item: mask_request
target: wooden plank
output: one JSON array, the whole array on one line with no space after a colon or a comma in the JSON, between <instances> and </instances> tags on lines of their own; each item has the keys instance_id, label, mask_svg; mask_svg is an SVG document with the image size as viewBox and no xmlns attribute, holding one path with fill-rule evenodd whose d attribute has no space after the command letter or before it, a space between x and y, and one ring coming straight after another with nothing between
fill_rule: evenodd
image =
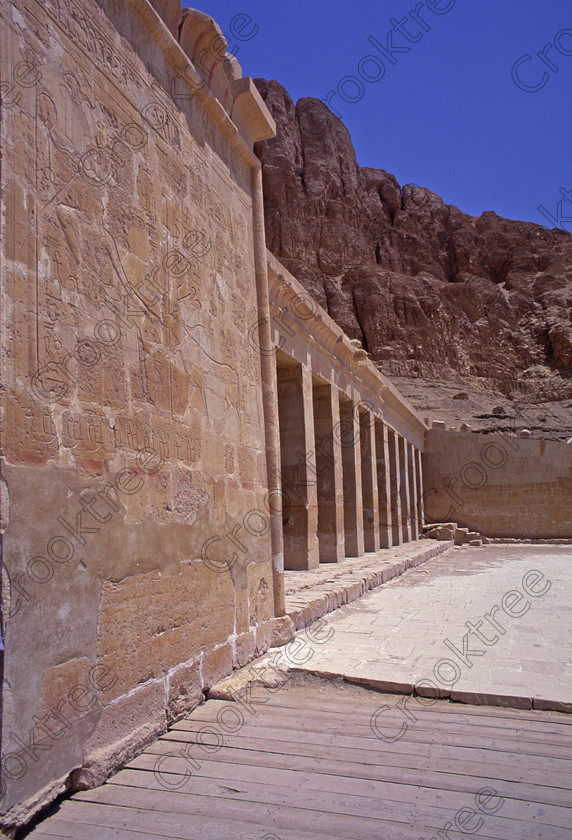
<instances>
[{"instance_id":1,"label":"wooden plank","mask_svg":"<svg viewBox=\"0 0 572 840\"><path fill-rule=\"evenodd\" d=\"M450 788L426 785L422 779L408 776L400 780L388 781L367 776L357 777L352 774L338 775L321 770L316 766L305 771L281 767L271 768L267 763L263 765L227 762L222 762L213 757L193 772L188 784L193 785L199 780L211 780L224 781L230 784L246 781L261 785L271 780L272 785L282 786L287 789L301 784L306 792L313 791L369 797L376 796L385 800L408 802L413 792L418 802L432 802L435 798L436 792L456 801L463 793L473 794L487 783L486 778L483 783L477 782L465 792L458 787L454 790ZM190 767L184 758L175 757L162 764L162 771L176 779L184 778ZM532 800L520 792L519 786L497 782L499 796L528 801L531 805L546 804L542 801ZM138 769L153 772L157 764L157 757L144 754L136 761ZM563 808L563 819L569 819L572 827L572 809L567 809L570 802L569 796L563 803L551 803L552 808Z\"/></svg>"},{"instance_id":2,"label":"wooden plank","mask_svg":"<svg viewBox=\"0 0 572 840\"><path fill-rule=\"evenodd\" d=\"M358 697L352 697L352 692L345 693L336 701L321 696L319 704L306 705L298 693L284 688L274 694L262 694L254 690L248 696L249 702L258 710L279 708L285 711L299 712L302 707L310 714L318 714L351 715L356 707L365 715L370 714L381 706L385 705L399 713L398 707L404 706L420 718L442 718L461 717L465 720L469 719L477 724L488 721L490 725L501 726L525 722L529 731L538 731L548 725L564 730L572 730L572 715L558 712L547 712L535 710L508 709L500 706L484 706L438 701L433 702L428 698L419 698L413 695L389 694L379 694L371 690L366 692L370 696L365 703ZM207 707L218 709L230 704L244 705L245 693L234 700L210 700L194 709L186 718L191 719Z\"/></svg>"},{"instance_id":3,"label":"wooden plank","mask_svg":"<svg viewBox=\"0 0 572 840\"><path fill-rule=\"evenodd\" d=\"M27 836L35 838L47 838L50 840L73 840L77 834L77 826L71 825L59 828L54 825L53 831L46 831L42 830L41 825L32 830ZM54 833L55 830L59 833Z\"/></svg>"},{"instance_id":4,"label":"wooden plank","mask_svg":"<svg viewBox=\"0 0 572 840\"><path fill-rule=\"evenodd\" d=\"M468 765L465 761L453 771L449 762L441 762L439 769L434 758L429 761L419 761L416 768L395 767L391 764L382 764L378 761L362 762L357 755L354 760L350 760L345 752L341 757L338 751L325 756L321 749L319 756L311 755L304 756L279 752L275 743L266 750L242 747L226 747L216 752L216 760L221 763L251 765L273 769L288 769L300 772L319 772L337 776L380 781L414 784L442 790L456 790L470 793L494 782L495 789L501 796L513 796L516 782L520 797L532 802L568 806L571 800L570 787L545 785L547 767L537 774L537 779L524 780L524 771L518 772L512 779L497 775L495 766L488 762ZM126 767L130 769L152 769L156 766L160 756L171 755L176 756L161 764L165 769L172 768L172 772L181 772L190 767L177 750L163 742L151 745L144 754L132 760ZM193 775L201 775L200 769L193 769Z\"/></svg>"},{"instance_id":5,"label":"wooden plank","mask_svg":"<svg viewBox=\"0 0 572 840\"><path fill-rule=\"evenodd\" d=\"M311 828L334 838L361 840L417 840L426 832L430 834L441 829L454 818L455 812L443 807L440 816L442 821L436 825L425 813L418 811L412 821L392 820L385 811L385 803L377 802L377 813L374 818L363 815L347 815L329 812L324 801L321 811L309 811L299 804L265 805L234 800L215 800L211 797L190 794L184 795L162 791L160 799L153 798L153 813L162 812L210 816L214 813L236 820L237 825L257 814L264 814L263 818L257 817L262 829L276 834L283 840L282 831L286 828ZM150 807L149 791L110 784L95 790L76 794L75 799L88 797L112 804L128 804L133 807ZM524 821L499 820L487 815L483 817L485 824L479 832L479 837L495 840L513 840L516 835L520 839L530 836L530 825ZM568 829L549 828L547 832L537 836L556 840L569 840L570 833ZM449 840L468 836L453 832L449 832ZM474 807L474 798L465 802L466 807ZM260 835L251 835L251 840L259 840Z\"/></svg>"},{"instance_id":6,"label":"wooden plank","mask_svg":"<svg viewBox=\"0 0 572 840\"><path fill-rule=\"evenodd\" d=\"M476 760L491 761L492 757L486 748L469 745L462 746L445 744L439 731L428 733L423 741L420 737L413 741L408 730L401 739L391 742L385 742L374 736L371 729L369 735L354 737L334 733L304 732L304 741L299 741L284 732L269 726L243 726L237 733L222 733L222 743L227 747L240 747L252 743L259 749L272 750L275 744L283 753L297 755L314 754L315 750L335 750L337 745L342 746L346 753L361 755L364 762L376 761L378 752L384 753L384 760L391 761L398 755L402 761L433 755L437 748L450 761L460 760L467 761ZM190 755L199 758L207 754L207 750L200 744L200 735L205 732L200 724L195 727L172 729L161 736L155 743L159 745L177 743L194 745L195 749ZM544 770L546 761L555 762L560 775L567 781L572 769L572 763L568 757L564 758L549 755L545 757L527 756L527 768L539 766ZM514 752L496 750L494 756L496 764L505 764L509 767L515 767Z\"/></svg>"},{"instance_id":7,"label":"wooden plank","mask_svg":"<svg viewBox=\"0 0 572 840\"><path fill-rule=\"evenodd\" d=\"M232 702L218 701L210 701L194 711L191 716L175 723L170 731L179 729L192 722L210 723L218 724L217 715L226 715L230 718L241 715L245 722L264 721L267 717L280 728L295 728L303 724L307 728L312 728L314 721L318 721L321 729L328 723L338 731L349 727L358 731L365 727L371 732L371 715L386 704L378 705L372 713L358 716L342 707L326 711L310 709L293 709L289 707L265 706L255 707L255 715L248 709ZM572 745L572 728L560 727L553 723L547 723L544 728L532 729L519 723L511 726L507 721L498 722L488 717L485 722L480 720L477 732L480 737L504 737L517 732L521 741L533 743L544 743L548 740L552 743ZM442 721L437 717L426 716L421 718L411 702L403 711L390 709L382 712L382 719L400 728L403 723L422 731L446 730L450 734L466 734L467 726L471 726L473 721L469 715L460 714ZM281 713L276 717L277 710Z\"/></svg>"},{"instance_id":8,"label":"wooden plank","mask_svg":"<svg viewBox=\"0 0 572 840\"><path fill-rule=\"evenodd\" d=\"M131 831L153 830L155 836L159 838L181 838L185 840L205 840L205 838L217 838L217 840L250 840L261 836L261 825L256 820L256 812L251 807L249 812L241 814L240 820L229 818L222 818L219 813L203 816L193 813L190 820L188 814L157 812L117 805L107 806L85 802L78 802L71 800L66 806L58 823L59 827L68 829L74 826L104 826L114 829L128 826ZM318 830L314 827L302 827L300 818L294 831L280 826L280 840L326 840L333 835ZM258 812L263 819L267 816L263 805ZM369 836L379 838L379 823L375 833Z\"/></svg>"},{"instance_id":9,"label":"wooden plank","mask_svg":"<svg viewBox=\"0 0 572 840\"><path fill-rule=\"evenodd\" d=\"M193 792L205 796L246 801L260 804L281 805L292 803L311 812L325 810L329 812L351 816L365 815L374 818L380 815L380 807L384 816L397 822L414 823L416 812L421 808L429 827L438 828L451 812L466 806L468 796L444 791L439 795L414 786L404 786L370 782L357 784L351 779L340 780L334 786L329 777L326 781L316 774L299 774L286 771L270 771L263 769L226 766L223 774L212 768L212 778L192 776L191 787ZM494 817L503 821L522 822L521 831L533 820L537 825L550 826L552 832L560 831L564 840L569 840L572 827L572 809L532 804L518 800L507 800L503 805L501 816ZM122 784L162 793L165 789L152 771L122 770L114 777L110 784ZM203 769L208 771L211 763L206 763ZM179 795L185 795L185 788L181 788ZM438 806L432 802L447 803ZM493 823L492 816L488 822Z\"/></svg>"},{"instance_id":10,"label":"wooden plank","mask_svg":"<svg viewBox=\"0 0 572 840\"><path fill-rule=\"evenodd\" d=\"M308 812L293 805L276 806L260 805L248 802L225 801L194 795L184 797L176 794L170 794L161 804L154 803L153 813L148 812L148 819L152 820L157 813L166 814L183 822L204 818L206 826L210 829L215 811L217 818L224 817L233 827L234 837L258 840L266 833L276 834L281 840L304 840L334 838L369 840L418 840L427 827L421 822L408 826L402 822L396 823L379 817L374 819L361 816L348 817L323 811L319 813L313 812L308 818ZM110 810L116 809L119 802L127 803L146 802L149 806L149 798L145 792L138 789L113 786L113 790L106 790L106 800L113 801ZM219 840L219 834L205 832L205 838Z\"/></svg>"},{"instance_id":11,"label":"wooden plank","mask_svg":"<svg viewBox=\"0 0 572 840\"><path fill-rule=\"evenodd\" d=\"M434 744L437 739L450 746L458 747L481 748L493 752L497 751L525 756L540 756L570 758L572 742L564 744L550 744L550 734L546 740L530 741L520 739L495 736L489 737L467 728L460 734L451 733L447 730L418 730L415 725L411 724L402 738L397 743ZM281 736L307 739L318 735L343 739L344 745L368 748L367 744L376 741L383 743L380 739L375 737L369 723L341 724L337 726L330 722L321 722L318 718L310 724L301 714L297 720L276 721L260 716L259 720L251 719L248 726L253 728L264 737ZM199 733L202 728L212 725L212 720L198 719L179 721L170 731L182 731ZM397 734L402 724L392 729L387 728L387 734ZM383 719L379 718L379 728L381 729Z\"/></svg>"},{"instance_id":12,"label":"wooden plank","mask_svg":"<svg viewBox=\"0 0 572 840\"><path fill-rule=\"evenodd\" d=\"M201 826L189 826L189 817L169 818L169 815L159 816L148 811L93 805L77 802L78 810L69 807L65 809L65 816L58 815L52 819L60 833L56 835L32 832L30 838L50 837L69 838L76 840L166 840L204 840L208 837L229 840L245 837L243 833L235 831L233 836L231 825L217 820L203 820Z\"/></svg>"},{"instance_id":13,"label":"wooden plank","mask_svg":"<svg viewBox=\"0 0 572 840\"><path fill-rule=\"evenodd\" d=\"M173 796L180 801L190 796L195 804L189 807L195 807L197 798L209 803L212 810L218 814L237 801L242 802L251 809L258 809L262 806L274 808L293 807L299 814L302 826L312 825L319 815L327 814L332 817L354 819L364 817L378 822L378 838L380 829L384 830L387 822L396 825L417 827L417 832L426 830L435 832L453 818L456 810L447 798L441 800L441 805L426 806L413 801L406 804L372 798L319 794L298 788L294 790L246 783L241 784L243 791L239 793L226 794L212 782L208 785L197 784L197 790L190 794L179 792L175 794L156 788L154 794L152 784L149 780L142 788L134 784L137 780L132 777L129 783L132 791L138 790L144 801L149 803L152 797L154 811L159 807L166 808L164 796ZM521 837L530 836L530 826L533 822L544 834L539 834L552 840L570 840L570 829L558 826L550 808L533 809L528 803L519 802L510 817L502 816L502 812L486 816L486 824L478 834L482 837L489 837L498 840L505 837L512 837L515 830L519 831ZM474 807L474 797L463 797L462 807ZM122 771L133 775L138 771ZM141 772L140 776L152 776ZM128 779L124 775L122 785Z\"/></svg>"},{"instance_id":14,"label":"wooden plank","mask_svg":"<svg viewBox=\"0 0 572 840\"><path fill-rule=\"evenodd\" d=\"M261 705L285 708L300 709L302 702L311 710L316 708L328 711L342 707L349 690L357 692L355 697L356 705L365 710L372 707L372 711L382 705L396 706L407 699L407 706L420 715L455 715L462 714L470 717L472 722L481 718L495 718L500 725L504 720L528 721L541 727L548 721L563 726L572 726L572 714L554 711L547 711L532 709L517 709L510 707L462 704L445 699L436 701L432 706L423 705L424 698L417 699L412 695L385 693L352 683L326 682L322 679L317 678L318 684L326 685L329 689L318 695L319 704L315 702L308 703L308 685L298 685L294 682L289 682L279 689L268 689L253 684L251 694L253 700ZM208 703L224 703L237 701L209 700ZM312 694L318 693L319 688L314 685ZM189 716L205 705L201 704ZM336 692L340 695L340 700L336 699Z\"/></svg>"},{"instance_id":15,"label":"wooden plank","mask_svg":"<svg viewBox=\"0 0 572 840\"><path fill-rule=\"evenodd\" d=\"M57 826L59 834L52 834L42 833L37 830L30 833L27 837L34 838L58 838L58 840L96 840L163 840L168 837L172 840L204 840L209 835L201 834L196 834L188 836L184 834L166 834L150 833L134 825L119 825L96 822L91 823L82 817L69 821L55 816L54 822ZM149 829L149 818L147 818L146 825L142 827ZM230 839L231 835L226 836Z\"/></svg>"},{"instance_id":16,"label":"wooden plank","mask_svg":"<svg viewBox=\"0 0 572 840\"><path fill-rule=\"evenodd\" d=\"M29 836L90 840L260 840L267 833L285 840L414 840L436 836L457 840L468 835L450 829L457 810L475 807L475 793L482 787L491 787L505 800L497 814L485 814L477 835L485 840L520 840L524 837L569 840L572 835L572 761L572 731L558 713L526 712L488 707L457 707L442 701L425 709L411 699L407 705L418 718L399 741L385 742L374 736L370 724L371 714L385 704L390 707L379 720L388 732L397 731L406 718L397 706L408 698L378 694L356 687L315 684L283 688L264 703L255 704L257 715L250 715L244 704L210 700L181 721L99 789L78 793ZM214 752L196 742L198 733L207 728L223 734L222 746ZM223 720L236 727L237 717L222 711L232 709L245 717L237 732L224 731ZM157 773L157 760L167 754L168 758ZM187 749L190 760L179 753Z\"/></svg>"},{"instance_id":17,"label":"wooden plank","mask_svg":"<svg viewBox=\"0 0 572 840\"><path fill-rule=\"evenodd\" d=\"M360 697L354 697L353 684L346 684L340 692L340 700L320 694L319 703L305 704L302 695L288 688L282 688L274 693L259 693L255 689L247 694L237 694L235 700L210 700L198 706L183 719L191 719L208 709L218 710L230 705L245 706L247 702L258 711L280 708L284 713L306 711L311 715L352 716L358 708L365 717L381 706L386 706L400 714L398 707L405 707L420 717L447 719L459 716L479 723L488 720L489 725L502 726L516 722L527 724L527 731L538 731L545 727L568 732L572 731L572 715L559 712L546 712L537 710L511 709L500 706L475 705L437 701L404 694L380 694L371 690L365 690L368 696L365 703Z\"/></svg>"},{"instance_id":18,"label":"wooden plank","mask_svg":"<svg viewBox=\"0 0 572 840\"><path fill-rule=\"evenodd\" d=\"M374 737L357 739L329 734L305 733L303 744L292 738L285 740L283 733L277 733L270 727L258 727L253 735L245 729L236 734L225 736L224 744L242 746L249 743L264 748L265 744L276 744L282 752L292 751L298 754L304 749L315 751L326 748L335 750L342 746L345 754L363 755L363 761L377 761L398 766L400 762L410 762L415 759L439 758L450 762L483 761L502 770L516 767L515 754L509 750L491 752L484 747L454 746L442 743L438 736L424 741L404 738L394 743L386 743ZM526 756L526 767L540 773L551 772L563 780L566 787L570 780L570 759L548 756ZM197 743L197 732L188 732L178 733L182 743L186 736L191 747L189 755L199 761L209 754ZM160 742L171 743L174 733L161 737Z\"/></svg>"},{"instance_id":19,"label":"wooden plank","mask_svg":"<svg viewBox=\"0 0 572 840\"><path fill-rule=\"evenodd\" d=\"M570 770L570 762L560 759L529 759L525 766L512 760L493 763L485 750L480 751L480 760L475 759L475 751L452 748L429 750L423 755L416 751L404 754L389 750L381 754L375 750L363 751L345 748L343 753L345 758L360 763L364 768L377 766L423 772L429 765L435 770L462 776L472 772L476 775L485 774L490 780L499 779L509 782L523 781L525 777L533 784L544 784L549 777L552 788L568 790L572 788L572 776L570 772L564 773L563 768ZM295 744L289 741L269 741L256 738L234 737L216 756L224 755L224 750L250 750L283 755L286 761L294 761L298 758L313 758L318 753L323 760L334 764L339 761L339 751L334 746ZM187 750L190 741L161 741L155 743L149 751L154 754ZM201 763L204 753L198 753L191 749L187 754Z\"/></svg>"}]
</instances>

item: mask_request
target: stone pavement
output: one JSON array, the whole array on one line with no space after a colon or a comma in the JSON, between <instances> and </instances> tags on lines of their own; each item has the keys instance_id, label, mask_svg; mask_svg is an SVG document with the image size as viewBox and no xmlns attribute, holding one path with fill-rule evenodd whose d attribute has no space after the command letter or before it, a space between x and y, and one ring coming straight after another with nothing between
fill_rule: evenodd
<instances>
[{"instance_id":1,"label":"stone pavement","mask_svg":"<svg viewBox=\"0 0 572 840\"><path fill-rule=\"evenodd\" d=\"M368 591L400 575L405 571L441 554L453 545L453 541L416 540L391 548L365 554L358 558L346 558L342 563L322 564L317 568L307 571L285 571L286 608L297 630L304 628L309 622L359 598Z\"/></svg>"},{"instance_id":2,"label":"stone pavement","mask_svg":"<svg viewBox=\"0 0 572 840\"><path fill-rule=\"evenodd\" d=\"M330 637L326 644L314 645L311 658L295 667L323 676L334 675L382 690L426 694L438 687L440 696L465 702L572 711L572 565L570 548L564 546L510 545L487 545L477 548L452 549L397 578L326 618Z\"/></svg>"}]
</instances>

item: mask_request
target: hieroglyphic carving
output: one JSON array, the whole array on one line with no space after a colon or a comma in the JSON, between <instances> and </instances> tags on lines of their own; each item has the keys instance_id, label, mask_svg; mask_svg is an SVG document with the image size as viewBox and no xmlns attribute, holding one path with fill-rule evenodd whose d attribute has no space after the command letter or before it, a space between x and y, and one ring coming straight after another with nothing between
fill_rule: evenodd
<instances>
[{"instance_id":1,"label":"hieroglyphic carving","mask_svg":"<svg viewBox=\"0 0 572 840\"><path fill-rule=\"evenodd\" d=\"M244 344L240 325L255 314L243 274L253 279L249 269L248 201L228 170L229 158L212 156L222 139L200 110L210 143L202 150L183 129L180 114L158 83L145 81L141 68L113 38L113 31L102 16L99 31L87 17L85 0L71 0L67 7L59 0L49 0L40 15L65 36L75 38L59 69L48 66L37 92L37 122L40 132L36 146L37 188L43 202L39 219L38 288L40 294L38 328L38 361L53 379L58 366L62 381L56 384L56 401L65 406L76 387L81 400L109 393L114 403L130 399L128 391L113 378L124 379L127 368L120 358L128 346L140 353L137 335L149 345L140 361L134 396L170 416L202 410L201 424L217 433L239 426L238 413L246 401L239 380L246 375L250 384L256 366L240 348ZM94 84L83 65L86 51L92 64L122 82L122 89ZM157 355L157 344L164 344L170 352L182 353L178 361ZM47 392L38 387L35 397L47 397ZM135 103L132 96L138 89L143 97ZM183 378L190 377L187 397ZM203 371L199 383L195 370Z\"/></svg>"},{"instance_id":2,"label":"hieroglyphic carving","mask_svg":"<svg viewBox=\"0 0 572 840\"><path fill-rule=\"evenodd\" d=\"M69 38L69 43L79 45L88 55L91 60L99 64L100 68L113 76L126 86L133 85L139 89L143 88L143 83L137 72L129 61L117 51L116 46L109 37L111 30L106 31L101 24L102 16L98 9L100 20L94 20L92 4L88 8L79 0L45 0L43 7L58 26L63 34Z\"/></svg>"},{"instance_id":3,"label":"hieroglyphic carving","mask_svg":"<svg viewBox=\"0 0 572 840\"><path fill-rule=\"evenodd\" d=\"M167 421L155 415L147 414L144 420L127 415L108 416L98 411L81 412L65 410L56 418L50 406L40 403L23 392L15 392L7 401L6 444L10 451L37 453L43 451L50 457L61 451L68 449L82 455L89 455L104 459L118 450L133 453L144 451L156 451L166 460L195 464L200 460L202 452L202 430Z\"/></svg>"}]
</instances>

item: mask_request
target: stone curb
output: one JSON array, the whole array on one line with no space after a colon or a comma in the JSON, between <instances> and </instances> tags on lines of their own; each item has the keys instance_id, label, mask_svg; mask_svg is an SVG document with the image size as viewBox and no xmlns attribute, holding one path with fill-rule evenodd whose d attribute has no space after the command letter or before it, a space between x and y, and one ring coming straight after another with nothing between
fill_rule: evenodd
<instances>
[{"instance_id":1,"label":"stone curb","mask_svg":"<svg viewBox=\"0 0 572 840\"><path fill-rule=\"evenodd\" d=\"M369 570L365 568L346 572L330 583L323 583L286 596L287 614L291 617L298 632L320 617L356 600L369 591L404 573L408 569L415 567L443 553L454 546L453 541L442 541L431 547L418 550L409 557L397 559L387 566L387 559L381 557L383 568Z\"/></svg>"},{"instance_id":2,"label":"stone curb","mask_svg":"<svg viewBox=\"0 0 572 840\"><path fill-rule=\"evenodd\" d=\"M476 706L480 705L519 709L525 710L554 711L572 715L572 703L547 699L543 698L518 695L507 695L491 692L479 692L468 690L455 690L439 689L439 696L434 699ZM290 672L310 674L323 679L337 679L342 678L346 682L373 689L381 693L409 695L430 698L436 696L429 687L417 692L415 683L370 678L338 673L320 669L299 668L293 667Z\"/></svg>"}]
</instances>

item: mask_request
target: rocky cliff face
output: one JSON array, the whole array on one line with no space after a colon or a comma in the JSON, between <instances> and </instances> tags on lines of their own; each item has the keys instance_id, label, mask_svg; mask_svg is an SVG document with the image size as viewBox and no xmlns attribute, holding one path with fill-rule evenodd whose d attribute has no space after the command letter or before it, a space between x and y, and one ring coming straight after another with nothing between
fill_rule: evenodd
<instances>
[{"instance_id":1,"label":"rocky cliff face","mask_svg":"<svg viewBox=\"0 0 572 840\"><path fill-rule=\"evenodd\" d=\"M572 433L572 235L558 230L550 231L536 224L508 220L488 211L475 219L428 190L414 185L401 186L386 170L358 167L351 138L344 124L318 100L305 97L295 105L279 83L260 79L255 81L277 124L277 137L255 147L263 165L267 240L269 248L305 286L351 338L359 338L375 363L397 383L422 414L433 419L460 420L488 430L504 425L500 418L514 415L514 404L544 404L526 424L537 435L562 438Z\"/></svg>"}]
</instances>

